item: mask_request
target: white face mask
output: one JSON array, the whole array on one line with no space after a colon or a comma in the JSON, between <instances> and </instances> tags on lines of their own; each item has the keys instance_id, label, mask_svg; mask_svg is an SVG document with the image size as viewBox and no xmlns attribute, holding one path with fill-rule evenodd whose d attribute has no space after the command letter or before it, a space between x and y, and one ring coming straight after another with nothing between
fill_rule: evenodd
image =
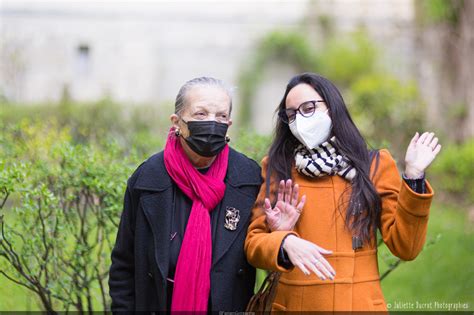
<instances>
[{"instance_id":1,"label":"white face mask","mask_svg":"<svg viewBox=\"0 0 474 315\"><path fill-rule=\"evenodd\" d=\"M289 124L289 127L294 136L303 144L309 149L313 149L314 148L328 139L330 134L332 123L331 118L327 114L328 110L324 111L326 112L317 111L310 117L304 117L297 113L296 118L293 122Z\"/></svg>"}]
</instances>

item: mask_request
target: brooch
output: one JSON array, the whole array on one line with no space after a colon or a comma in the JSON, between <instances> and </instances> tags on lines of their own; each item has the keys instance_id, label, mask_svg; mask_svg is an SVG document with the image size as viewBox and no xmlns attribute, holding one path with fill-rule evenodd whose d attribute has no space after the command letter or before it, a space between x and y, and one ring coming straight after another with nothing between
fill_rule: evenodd
<instances>
[{"instance_id":1,"label":"brooch","mask_svg":"<svg viewBox=\"0 0 474 315\"><path fill-rule=\"evenodd\" d=\"M225 222L224 227L229 230L233 231L236 230L237 226L238 223L240 219L239 210L233 207L226 207Z\"/></svg>"}]
</instances>

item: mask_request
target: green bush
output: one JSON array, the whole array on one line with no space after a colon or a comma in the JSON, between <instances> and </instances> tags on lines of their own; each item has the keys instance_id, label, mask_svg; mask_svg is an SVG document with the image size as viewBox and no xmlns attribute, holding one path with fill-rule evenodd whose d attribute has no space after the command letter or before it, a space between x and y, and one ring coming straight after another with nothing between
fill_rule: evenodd
<instances>
[{"instance_id":1,"label":"green bush","mask_svg":"<svg viewBox=\"0 0 474 315\"><path fill-rule=\"evenodd\" d=\"M346 87L352 84L358 78L378 71L377 64L380 53L377 47L369 37L367 33L363 31L359 31L339 36L335 36L330 40L326 44L318 53L319 66L314 71L318 72L329 78L341 87Z\"/></svg>"},{"instance_id":2,"label":"green bush","mask_svg":"<svg viewBox=\"0 0 474 315\"><path fill-rule=\"evenodd\" d=\"M474 203L474 139L471 139L462 144L451 144L445 145L444 144L439 156L430 171L433 175L437 186L439 190L452 194L461 204Z\"/></svg>"},{"instance_id":3,"label":"green bush","mask_svg":"<svg viewBox=\"0 0 474 315\"><path fill-rule=\"evenodd\" d=\"M36 294L44 310L51 312L55 309L85 311L109 309L107 282L110 257L122 208L122 200L127 178L137 163L137 156L127 155L115 142L98 146L91 144L74 144L68 130L58 129L56 124L33 124L26 120L18 126L8 126L8 132L2 134L0 149L2 153L0 159L0 274L19 285L25 287Z\"/></svg>"},{"instance_id":4,"label":"green bush","mask_svg":"<svg viewBox=\"0 0 474 315\"><path fill-rule=\"evenodd\" d=\"M30 123L42 123L53 122L58 128L67 129L73 143L94 143L100 145L104 143L114 142L129 152L134 151L144 157L159 150L163 145L168 130L169 122L167 115L162 115L163 112L171 112L171 104L162 104L158 106L144 105L133 105L125 106L108 99L104 99L96 102L82 103L65 100L58 103L44 104L14 104L4 103L0 104L0 129L20 123L24 123L25 119Z\"/></svg>"},{"instance_id":5,"label":"green bush","mask_svg":"<svg viewBox=\"0 0 474 315\"><path fill-rule=\"evenodd\" d=\"M267 155L270 144L271 138L270 136L266 136L260 135L252 131L247 131L243 129L239 129L235 137L236 139L231 141L232 147L240 152L244 153L250 158L254 159L259 164L264 156Z\"/></svg>"},{"instance_id":6,"label":"green bush","mask_svg":"<svg viewBox=\"0 0 474 315\"><path fill-rule=\"evenodd\" d=\"M356 124L367 139L376 147L390 147L394 152L395 156L403 156L410 140L414 135L416 131L422 132L424 123L422 116L424 106L419 95L415 82L403 82L388 73L379 72L360 76L350 86L347 99L348 107L354 119Z\"/></svg>"},{"instance_id":7,"label":"green bush","mask_svg":"<svg viewBox=\"0 0 474 315\"><path fill-rule=\"evenodd\" d=\"M459 18L463 9L463 1L470 1L468 0L422 0L415 4L419 6L420 15L419 18L421 23L425 24L440 23L448 23L454 25L459 22Z\"/></svg>"}]
</instances>

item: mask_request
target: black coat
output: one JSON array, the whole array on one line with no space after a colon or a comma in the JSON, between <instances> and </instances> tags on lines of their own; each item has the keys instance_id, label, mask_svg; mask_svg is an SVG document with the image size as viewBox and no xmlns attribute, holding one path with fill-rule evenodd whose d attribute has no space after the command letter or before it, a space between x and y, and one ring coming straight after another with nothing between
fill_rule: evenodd
<instances>
[{"instance_id":1,"label":"black coat","mask_svg":"<svg viewBox=\"0 0 474 315\"><path fill-rule=\"evenodd\" d=\"M109 283L110 295L112 299L112 311L132 310L141 311L158 311L166 309L170 238L171 214L174 208L173 199L173 191L178 188L165 170L163 152L154 155L140 165L128 181L124 202L124 207L114 248L111 255L112 263L110 270ZM229 153L228 169L225 179L226 187L225 194L221 202L213 211L219 211L215 239L213 246L211 274L211 290L210 294L212 310L219 311L243 311L253 293L255 278L255 270L247 261L244 251L244 243L253 205L261 184L260 168L256 162L231 149ZM234 207L240 211L240 220L235 231L224 228L226 207Z\"/></svg>"}]
</instances>

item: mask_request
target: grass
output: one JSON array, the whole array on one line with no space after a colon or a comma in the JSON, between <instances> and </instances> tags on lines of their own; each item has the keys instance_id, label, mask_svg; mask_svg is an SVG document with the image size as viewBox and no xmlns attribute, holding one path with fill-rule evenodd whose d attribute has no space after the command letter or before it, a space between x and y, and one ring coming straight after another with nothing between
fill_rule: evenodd
<instances>
[{"instance_id":1,"label":"grass","mask_svg":"<svg viewBox=\"0 0 474 315\"><path fill-rule=\"evenodd\" d=\"M449 306L457 306L467 306L467 309L459 308L457 310L474 311L474 227L467 219L467 211L455 207L438 204L434 204L430 216L427 240L434 239L440 234L439 240L434 244L425 248L413 262L403 262L386 278L382 282L383 291L387 302L391 310L405 310L416 311L420 310L447 311ZM32 311L41 309L36 296L27 290L12 283L0 275L0 311ZM388 268L382 256L389 255L388 249L382 246L379 253L379 264L381 273Z\"/></svg>"},{"instance_id":2,"label":"grass","mask_svg":"<svg viewBox=\"0 0 474 315\"><path fill-rule=\"evenodd\" d=\"M437 311L447 311L450 303L460 303L458 310L474 311L474 227L468 220L467 212L451 206L436 204L432 207L428 227L427 240L439 239L435 244L426 247L414 261L403 263L382 281L382 287L387 303L391 310L410 311L424 310ZM380 257L389 251L384 245L380 251L379 264L382 273L387 267Z\"/></svg>"},{"instance_id":3,"label":"grass","mask_svg":"<svg viewBox=\"0 0 474 315\"><path fill-rule=\"evenodd\" d=\"M0 311L37 311L41 310L39 299L32 293L27 289L17 285L2 276L0 278Z\"/></svg>"}]
</instances>

